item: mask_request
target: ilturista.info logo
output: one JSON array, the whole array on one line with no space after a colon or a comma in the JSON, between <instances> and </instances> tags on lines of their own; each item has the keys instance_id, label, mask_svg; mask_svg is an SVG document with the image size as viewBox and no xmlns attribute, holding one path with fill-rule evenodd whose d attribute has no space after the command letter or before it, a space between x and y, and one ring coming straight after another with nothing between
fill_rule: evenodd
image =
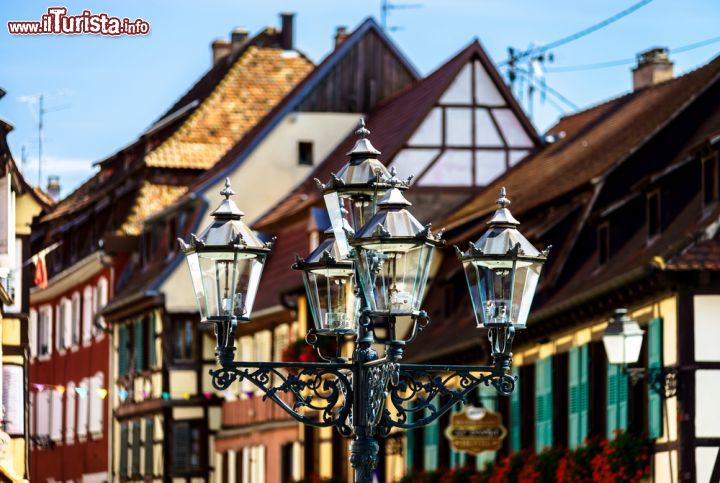
<instances>
[{"instance_id":1,"label":"ilturista.info logo","mask_svg":"<svg viewBox=\"0 0 720 483\"><path fill-rule=\"evenodd\" d=\"M150 31L150 23L140 18L133 19L110 16L106 13L93 13L89 10L85 10L79 15L68 15L67 7L49 7L38 21L7 21L8 32L13 35L75 35L84 34L108 36L137 35L148 35Z\"/></svg>"}]
</instances>

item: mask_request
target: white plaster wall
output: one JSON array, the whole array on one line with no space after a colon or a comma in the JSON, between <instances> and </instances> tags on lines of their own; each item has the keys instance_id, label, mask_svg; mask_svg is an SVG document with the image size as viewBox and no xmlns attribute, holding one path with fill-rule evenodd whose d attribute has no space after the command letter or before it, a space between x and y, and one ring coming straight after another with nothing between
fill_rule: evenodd
<instances>
[{"instance_id":1,"label":"white plaster wall","mask_svg":"<svg viewBox=\"0 0 720 483\"><path fill-rule=\"evenodd\" d=\"M695 359L698 361L720 361L720 348L717 343L720 338L720 296L716 295L703 295L694 297L694 310L695 322L694 327Z\"/></svg>"},{"instance_id":2,"label":"white plaster wall","mask_svg":"<svg viewBox=\"0 0 720 483\"><path fill-rule=\"evenodd\" d=\"M347 135L355 129L361 114L353 113L293 113L286 116L252 153L246 158L244 162L229 175L235 195L234 200L245 215L244 221L249 224L281 200L294 187L308 175L314 167L297 165L297 141L313 141L313 154L315 164L319 164ZM197 306L186 266L184 262L167 278L161 287L161 291L165 293L166 307L169 312L193 312L197 310ZM221 190L224 183L224 178L204 192L209 208L206 212L199 226L204 227L211 221L210 214L219 203ZM330 174L326 173L324 177L329 178Z\"/></svg>"},{"instance_id":3,"label":"white plaster wall","mask_svg":"<svg viewBox=\"0 0 720 483\"><path fill-rule=\"evenodd\" d=\"M697 483L710 483L713 469L718 453L718 447L698 447L696 450L696 479Z\"/></svg>"}]
</instances>

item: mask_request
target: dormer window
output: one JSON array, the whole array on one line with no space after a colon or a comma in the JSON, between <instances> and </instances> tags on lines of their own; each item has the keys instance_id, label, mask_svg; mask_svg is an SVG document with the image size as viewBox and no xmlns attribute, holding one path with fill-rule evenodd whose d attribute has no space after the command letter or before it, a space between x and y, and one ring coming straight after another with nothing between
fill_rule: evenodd
<instances>
[{"instance_id":1,"label":"dormer window","mask_svg":"<svg viewBox=\"0 0 720 483\"><path fill-rule=\"evenodd\" d=\"M600 266L605 265L608 261L610 257L609 225L609 223L605 222L598 227L597 232L597 241L598 261Z\"/></svg>"},{"instance_id":2,"label":"dormer window","mask_svg":"<svg viewBox=\"0 0 720 483\"><path fill-rule=\"evenodd\" d=\"M648 230L647 235L649 241L660 234L662 228L661 225L661 207L660 190L654 190L647 195L647 203L646 207L647 221L647 228Z\"/></svg>"},{"instance_id":3,"label":"dormer window","mask_svg":"<svg viewBox=\"0 0 720 483\"><path fill-rule=\"evenodd\" d=\"M307 165L311 166L314 164L313 159L313 143L309 141L298 141L298 165Z\"/></svg>"},{"instance_id":4,"label":"dormer window","mask_svg":"<svg viewBox=\"0 0 720 483\"><path fill-rule=\"evenodd\" d=\"M719 180L718 157L718 153L716 152L702 158L702 178L703 198L704 206L708 206L717 201L719 193Z\"/></svg>"}]
</instances>

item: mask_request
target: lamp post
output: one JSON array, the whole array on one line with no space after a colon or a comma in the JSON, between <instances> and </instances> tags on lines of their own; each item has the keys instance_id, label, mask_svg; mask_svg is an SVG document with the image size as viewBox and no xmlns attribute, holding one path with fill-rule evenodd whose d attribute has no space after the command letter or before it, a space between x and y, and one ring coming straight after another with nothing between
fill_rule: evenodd
<instances>
[{"instance_id":1,"label":"lamp post","mask_svg":"<svg viewBox=\"0 0 720 483\"><path fill-rule=\"evenodd\" d=\"M647 379L649 388L660 396L665 398L674 396L677 391L678 373L677 369L662 367L640 368L629 368L628 365L636 364L639 360L644 332L636 321L631 319L627 314L627 308L617 308L603 333L603 342L609 363L620 365L624 373L628 375L633 385L643 379Z\"/></svg>"},{"instance_id":2,"label":"lamp post","mask_svg":"<svg viewBox=\"0 0 720 483\"><path fill-rule=\"evenodd\" d=\"M234 360L234 331L238 322L248 323L260 276L271 245L262 242L241 220L242 214L229 197L233 194L228 180L222 193L224 198L210 226L188 244L179 241L185 252L203 323L215 323L217 361L220 367L210 371L214 387L223 391L236 381L249 381L296 420L314 427L335 427L342 435L353 438L349 449L356 482L372 482L380 448L376 439L386 437L394 428L409 429L425 426L462 401L480 384L493 385L500 394L509 395L515 388L515 379L509 372L514 329L524 327L546 253L537 252L517 230L517 222L510 213L504 189L488 233L460 257L464 264L479 326L488 329L494 364L485 366L401 364L404 348L431 322L420 306L429 276L433 252L444 241L414 217L402 192L409 187L409 180L401 181L376 158L381 154L366 137L370 134L361 120L357 142L349 154L350 162L326 184L321 184L331 223L329 237L304 259L298 258L293 268L302 271L314 324L305 340L321 355L322 363L241 361ZM336 337L338 345L355 343L351 358L321 352L318 337ZM400 318L411 320L408 333L399 333L396 321ZM282 394L292 395L295 403L287 404ZM384 335L375 332L384 327Z\"/></svg>"}]
</instances>

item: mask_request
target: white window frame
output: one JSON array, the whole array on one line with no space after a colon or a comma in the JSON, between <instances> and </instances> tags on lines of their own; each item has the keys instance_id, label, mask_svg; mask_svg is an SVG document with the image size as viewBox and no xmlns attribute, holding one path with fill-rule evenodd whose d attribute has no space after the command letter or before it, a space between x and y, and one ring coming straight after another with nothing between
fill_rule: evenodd
<instances>
[{"instance_id":1,"label":"white window frame","mask_svg":"<svg viewBox=\"0 0 720 483\"><path fill-rule=\"evenodd\" d=\"M51 391L48 389L43 389L37 393L36 416L36 434L39 436L49 436L50 432L50 422L51 408L50 404L51 398Z\"/></svg>"},{"instance_id":2,"label":"white window frame","mask_svg":"<svg viewBox=\"0 0 720 483\"><path fill-rule=\"evenodd\" d=\"M95 304L95 311L97 319L97 324L93 324L93 334L98 340L104 336L104 318L98 315L97 314L108 304L109 290L109 285L107 279L103 276L98 279L96 287L94 300Z\"/></svg>"},{"instance_id":3,"label":"white window frame","mask_svg":"<svg viewBox=\"0 0 720 483\"><path fill-rule=\"evenodd\" d=\"M100 395L100 390L102 387L104 378L102 372L99 372L91 378L87 398L89 402L88 415L88 431L94 437L101 436L103 432L103 400Z\"/></svg>"},{"instance_id":4,"label":"white window frame","mask_svg":"<svg viewBox=\"0 0 720 483\"><path fill-rule=\"evenodd\" d=\"M93 288L91 285L87 285L84 289L83 293L82 308L82 341L83 345L89 345L92 339L93 323L95 308L93 294Z\"/></svg>"},{"instance_id":5,"label":"white window frame","mask_svg":"<svg viewBox=\"0 0 720 483\"><path fill-rule=\"evenodd\" d=\"M60 442L62 441L63 405L62 403L63 399L62 394L56 389L52 389L50 392L50 436L53 441Z\"/></svg>"},{"instance_id":6,"label":"white window frame","mask_svg":"<svg viewBox=\"0 0 720 483\"><path fill-rule=\"evenodd\" d=\"M43 328L43 331L38 330L38 359L43 360L49 359L53 352L53 328L54 322L53 313L53 309L51 305L42 305L39 310L39 320L38 329ZM44 341L46 348L46 352L42 353L41 350ZM41 334L44 340L40 340Z\"/></svg>"},{"instance_id":7,"label":"white window frame","mask_svg":"<svg viewBox=\"0 0 720 483\"><path fill-rule=\"evenodd\" d=\"M65 413L65 438L66 444L73 444L75 440L76 405L77 394L75 390L75 383L71 381L67 385L65 395L66 400Z\"/></svg>"},{"instance_id":8,"label":"white window frame","mask_svg":"<svg viewBox=\"0 0 720 483\"><path fill-rule=\"evenodd\" d=\"M81 319L82 315L81 308L81 299L80 292L77 291L72 294L71 301L71 329L70 340L71 346L75 351L80 346L81 340Z\"/></svg>"},{"instance_id":9,"label":"white window frame","mask_svg":"<svg viewBox=\"0 0 720 483\"><path fill-rule=\"evenodd\" d=\"M34 309L30 309L29 313L28 326L28 338L30 354L31 359L35 359L38 354L38 320L38 311Z\"/></svg>"},{"instance_id":10,"label":"white window frame","mask_svg":"<svg viewBox=\"0 0 720 483\"><path fill-rule=\"evenodd\" d=\"M83 441L88 433L88 400L89 402L88 393L88 379L83 377L78 386L79 392L77 402L78 400L77 435L79 441Z\"/></svg>"},{"instance_id":11,"label":"white window frame","mask_svg":"<svg viewBox=\"0 0 720 483\"><path fill-rule=\"evenodd\" d=\"M67 351L71 346L71 328L72 308L70 299L63 297L56 307L56 345L59 353L61 354Z\"/></svg>"}]
</instances>

